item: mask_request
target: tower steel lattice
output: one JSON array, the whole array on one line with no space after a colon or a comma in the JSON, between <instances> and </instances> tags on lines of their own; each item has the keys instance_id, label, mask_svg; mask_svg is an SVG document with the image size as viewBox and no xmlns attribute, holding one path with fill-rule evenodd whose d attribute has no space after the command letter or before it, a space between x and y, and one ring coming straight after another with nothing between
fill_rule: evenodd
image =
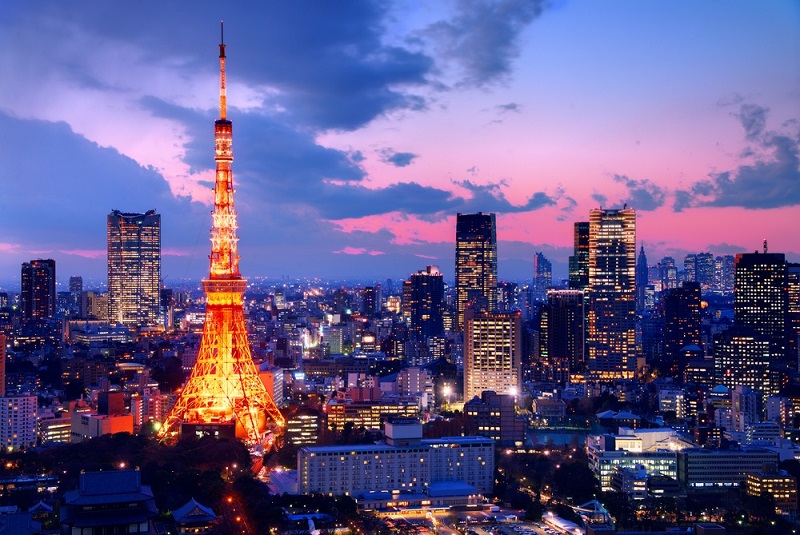
<instances>
[{"instance_id":1,"label":"tower steel lattice","mask_svg":"<svg viewBox=\"0 0 800 535\"><path fill-rule=\"evenodd\" d=\"M240 275L237 231L237 213L234 208L234 193L232 168L232 123L227 117L224 37L220 40L220 118L215 122L216 172L214 203L212 215L210 273L203 285L206 296L206 313L201 344L195 365L179 397L165 420L159 433L162 440L177 436L182 425L195 424L201 426L234 425L236 436L252 444L261 442L266 432L285 426L285 420L259 377L258 369L253 361L247 336L243 308L243 295L246 289L246 280Z\"/></svg>"}]
</instances>

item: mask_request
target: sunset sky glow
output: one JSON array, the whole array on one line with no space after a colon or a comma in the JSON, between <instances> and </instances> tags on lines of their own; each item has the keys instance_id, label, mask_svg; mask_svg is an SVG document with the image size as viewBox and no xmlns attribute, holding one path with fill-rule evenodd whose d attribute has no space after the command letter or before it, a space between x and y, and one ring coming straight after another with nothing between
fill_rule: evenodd
<instances>
[{"instance_id":1,"label":"sunset sky glow","mask_svg":"<svg viewBox=\"0 0 800 535\"><path fill-rule=\"evenodd\" d=\"M95 0L76 3L13 0L0 4L0 184L0 285L19 279L20 263L35 258L55 258L60 281L71 275L105 277L105 216L113 209L136 213L155 208L162 215L164 276L202 278L208 270L211 187L213 183L213 122L217 115L219 19L225 19L229 116L234 126L234 172L243 276L401 278L432 263L452 278L456 212L497 212L500 279L530 279L534 252L543 251L563 278L572 248L572 223L587 219L590 208L629 205L638 210L637 244L643 243L651 264L668 254L680 261L687 252L733 253L755 251L766 237L772 250L800 262L800 60L800 2L485 0L424 1L115 3Z\"/></svg>"}]
</instances>

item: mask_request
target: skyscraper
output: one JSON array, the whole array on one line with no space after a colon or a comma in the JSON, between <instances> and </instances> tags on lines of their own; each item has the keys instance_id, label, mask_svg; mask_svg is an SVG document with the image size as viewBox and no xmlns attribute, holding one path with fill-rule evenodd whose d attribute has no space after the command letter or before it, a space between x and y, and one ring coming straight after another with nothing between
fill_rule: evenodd
<instances>
[{"instance_id":1,"label":"skyscraper","mask_svg":"<svg viewBox=\"0 0 800 535\"><path fill-rule=\"evenodd\" d=\"M455 273L457 323L455 328L460 331L463 327L465 310L469 308L479 312L493 312L496 306L497 268L497 247L495 214L457 214Z\"/></svg>"},{"instance_id":2,"label":"skyscraper","mask_svg":"<svg viewBox=\"0 0 800 535\"><path fill-rule=\"evenodd\" d=\"M590 213L588 340L588 369L601 377L611 378L618 377L629 378L634 376L636 370L635 331L636 316L635 307L635 270L636 214L632 208L606 210L593 208Z\"/></svg>"},{"instance_id":3,"label":"skyscraper","mask_svg":"<svg viewBox=\"0 0 800 535\"><path fill-rule=\"evenodd\" d=\"M39 259L24 263L21 267L21 285L20 304L22 318L26 320L33 319L41 319L51 317L56 311L56 268L54 259Z\"/></svg>"},{"instance_id":4,"label":"skyscraper","mask_svg":"<svg viewBox=\"0 0 800 535\"><path fill-rule=\"evenodd\" d=\"M539 338L540 346L540 355L546 362L550 371L550 379L556 381L569 381L569 373L582 371L584 363L584 292L577 290L548 290L547 295L547 301L541 309Z\"/></svg>"},{"instance_id":5,"label":"skyscraper","mask_svg":"<svg viewBox=\"0 0 800 535\"><path fill-rule=\"evenodd\" d=\"M195 364L179 397L165 420L160 433L160 438L169 438L179 433L186 435L225 435L238 437L252 444L266 442L270 431L279 431L285 424L285 420L261 379L252 357L245 324L243 295L248 282L240 275L237 230L237 213L234 206L234 194L232 166L232 122L226 118L225 44L221 43L219 49L220 71L220 118L215 123L215 150L216 175L212 216L211 247L209 276L203 283L206 299L206 313L200 346Z\"/></svg>"},{"instance_id":6,"label":"skyscraper","mask_svg":"<svg viewBox=\"0 0 800 535\"><path fill-rule=\"evenodd\" d=\"M547 291L552 285L552 263L544 256L542 252L536 252L534 258L534 263L532 287L532 297L534 302L544 302L547 298Z\"/></svg>"},{"instance_id":7,"label":"skyscraper","mask_svg":"<svg viewBox=\"0 0 800 535\"><path fill-rule=\"evenodd\" d=\"M520 368L521 360L521 321L519 312L509 313L477 313L470 308L465 312L464 335L464 398L467 402L476 396L480 398L483 391L491 390L499 394L509 394L516 395L520 394L521 378Z\"/></svg>"},{"instance_id":8,"label":"skyscraper","mask_svg":"<svg viewBox=\"0 0 800 535\"><path fill-rule=\"evenodd\" d=\"M714 352L715 382L732 389L738 386L747 386L762 393L765 398L776 393L776 387L773 383L770 372L771 356L770 344L768 339L756 333L753 328L735 326L714 337Z\"/></svg>"},{"instance_id":9,"label":"skyscraper","mask_svg":"<svg viewBox=\"0 0 800 535\"><path fill-rule=\"evenodd\" d=\"M587 290L589 282L589 222L574 222L574 254L569 257L569 288L575 290Z\"/></svg>"},{"instance_id":10,"label":"skyscraper","mask_svg":"<svg viewBox=\"0 0 800 535\"><path fill-rule=\"evenodd\" d=\"M684 282L681 287L666 291L663 298L665 331L665 353L670 375L677 378L682 378L684 368L686 363L682 361L681 349L690 345L700 345L700 315L701 299L700 284L696 282Z\"/></svg>"},{"instance_id":11,"label":"skyscraper","mask_svg":"<svg viewBox=\"0 0 800 535\"><path fill-rule=\"evenodd\" d=\"M659 268L661 284L661 290L671 289L677 287L677 269L674 258L670 257L663 257L659 263Z\"/></svg>"},{"instance_id":12,"label":"skyscraper","mask_svg":"<svg viewBox=\"0 0 800 535\"><path fill-rule=\"evenodd\" d=\"M734 321L736 325L751 327L756 333L765 337L770 343L772 358L784 358L786 347L786 323L788 294L787 281L787 270L784 253L752 253L735 255Z\"/></svg>"},{"instance_id":13,"label":"skyscraper","mask_svg":"<svg viewBox=\"0 0 800 535\"><path fill-rule=\"evenodd\" d=\"M107 256L109 321L130 326L158 325L161 268L161 217L152 210L142 213L124 213L114 209L107 217Z\"/></svg>"},{"instance_id":14,"label":"skyscraper","mask_svg":"<svg viewBox=\"0 0 800 535\"><path fill-rule=\"evenodd\" d=\"M697 279L696 275L697 259L697 254L689 254L684 257L684 280L686 281L695 282Z\"/></svg>"},{"instance_id":15,"label":"skyscraper","mask_svg":"<svg viewBox=\"0 0 800 535\"><path fill-rule=\"evenodd\" d=\"M730 255L716 257L714 263L714 290L721 293L729 293L733 291L734 286L735 258L731 255Z\"/></svg>"},{"instance_id":16,"label":"skyscraper","mask_svg":"<svg viewBox=\"0 0 800 535\"><path fill-rule=\"evenodd\" d=\"M433 336L444 336L443 320L444 306L444 286L443 277L437 266L429 266L425 269L412 274L409 279L410 287L408 298L409 302L410 324L409 330L412 337L417 340L425 340Z\"/></svg>"},{"instance_id":17,"label":"skyscraper","mask_svg":"<svg viewBox=\"0 0 800 535\"><path fill-rule=\"evenodd\" d=\"M700 285L702 290L708 290L712 288L714 283L715 263L713 255L709 252L696 254L695 267L695 279Z\"/></svg>"},{"instance_id":18,"label":"skyscraper","mask_svg":"<svg viewBox=\"0 0 800 535\"><path fill-rule=\"evenodd\" d=\"M636 309L637 313L641 313L645 309L646 293L648 282L649 269L643 245L642 245L637 259L635 276L636 290Z\"/></svg>"}]
</instances>

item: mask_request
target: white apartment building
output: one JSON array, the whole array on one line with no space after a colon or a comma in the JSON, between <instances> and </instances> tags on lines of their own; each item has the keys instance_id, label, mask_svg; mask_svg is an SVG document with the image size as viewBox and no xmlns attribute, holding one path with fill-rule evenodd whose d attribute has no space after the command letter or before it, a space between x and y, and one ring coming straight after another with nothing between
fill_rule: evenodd
<instances>
[{"instance_id":1,"label":"white apartment building","mask_svg":"<svg viewBox=\"0 0 800 535\"><path fill-rule=\"evenodd\" d=\"M37 435L37 397L30 395L21 395L17 396L0 396L0 440L4 449L13 450L32 447L36 445Z\"/></svg>"},{"instance_id":2,"label":"white apartment building","mask_svg":"<svg viewBox=\"0 0 800 535\"><path fill-rule=\"evenodd\" d=\"M298 453L298 490L301 494L320 493L331 495L353 495L360 492L384 491L392 493L425 493L436 483L462 483L475 489L476 493L490 493L493 489L494 465L494 440L483 437L450 437L422 440L422 426L417 420L396 420L386 423L385 432L388 441L384 444L317 447L303 447Z\"/></svg>"}]
</instances>

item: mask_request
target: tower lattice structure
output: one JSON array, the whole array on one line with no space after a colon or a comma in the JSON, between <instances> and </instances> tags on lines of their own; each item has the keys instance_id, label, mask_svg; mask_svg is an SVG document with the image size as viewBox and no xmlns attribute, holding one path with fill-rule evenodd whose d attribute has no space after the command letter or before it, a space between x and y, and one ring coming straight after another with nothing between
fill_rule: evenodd
<instances>
[{"instance_id":1,"label":"tower lattice structure","mask_svg":"<svg viewBox=\"0 0 800 535\"><path fill-rule=\"evenodd\" d=\"M262 382L252 357L245 324L243 301L246 284L239 271L239 260L237 231L237 213L234 208L234 191L232 179L232 122L226 118L225 44L221 39L220 50L220 119L215 121L216 175L211 237L210 275L203 283L206 299L206 313L202 339L196 363L179 397L163 424L160 433L162 439L173 437L178 433L182 424L214 425L219 424L234 424L236 436L250 443L260 443L266 432L285 426L285 420Z\"/></svg>"}]
</instances>

